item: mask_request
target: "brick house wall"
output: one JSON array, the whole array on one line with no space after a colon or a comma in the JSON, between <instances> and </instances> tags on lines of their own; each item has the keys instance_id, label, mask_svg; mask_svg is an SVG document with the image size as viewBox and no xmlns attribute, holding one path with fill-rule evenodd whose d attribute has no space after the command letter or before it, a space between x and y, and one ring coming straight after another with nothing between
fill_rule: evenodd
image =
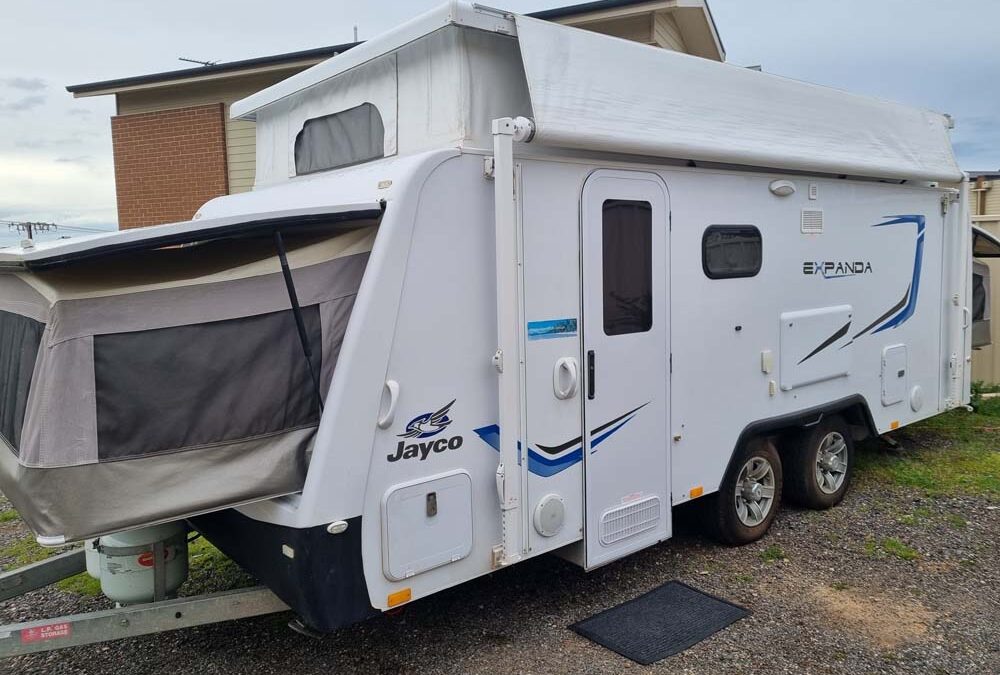
<instances>
[{"instance_id":1,"label":"brick house wall","mask_svg":"<svg viewBox=\"0 0 1000 675\"><path fill-rule=\"evenodd\" d=\"M111 119L119 227L123 229L188 220L208 200L228 193L225 116L224 103L216 103L169 110L116 116Z\"/></svg>"}]
</instances>

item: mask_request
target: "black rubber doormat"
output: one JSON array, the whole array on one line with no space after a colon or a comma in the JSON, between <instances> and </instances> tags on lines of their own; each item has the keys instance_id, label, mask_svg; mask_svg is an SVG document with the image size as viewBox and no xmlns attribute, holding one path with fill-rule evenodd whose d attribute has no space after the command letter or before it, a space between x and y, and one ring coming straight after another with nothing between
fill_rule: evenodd
<instances>
[{"instance_id":1,"label":"black rubber doormat","mask_svg":"<svg viewBox=\"0 0 1000 675\"><path fill-rule=\"evenodd\" d=\"M642 665L648 665L685 650L749 614L747 609L705 593L678 581L671 581L637 598L602 612L570 626L573 631Z\"/></svg>"}]
</instances>

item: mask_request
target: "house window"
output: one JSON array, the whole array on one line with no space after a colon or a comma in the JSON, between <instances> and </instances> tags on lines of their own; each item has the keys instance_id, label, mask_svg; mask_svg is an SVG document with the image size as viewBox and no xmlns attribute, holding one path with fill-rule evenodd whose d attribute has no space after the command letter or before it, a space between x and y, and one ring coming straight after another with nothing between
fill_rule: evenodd
<instances>
[{"instance_id":1,"label":"house window","mask_svg":"<svg viewBox=\"0 0 1000 675\"><path fill-rule=\"evenodd\" d=\"M384 157L384 125L378 109L369 102L356 107L329 115L307 120L296 138L294 150L295 155L296 175L302 175L356 164Z\"/></svg>"},{"instance_id":2,"label":"house window","mask_svg":"<svg viewBox=\"0 0 1000 675\"><path fill-rule=\"evenodd\" d=\"M609 336L645 332L652 328L652 208L650 202L626 200L606 200L603 205L603 317L605 334Z\"/></svg>"},{"instance_id":3,"label":"house window","mask_svg":"<svg viewBox=\"0 0 1000 675\"><path fill-rule=\"evenodd\" d=\"M760 231L755 226L745 225L712 225L705 230L702 242L702 259L704 272L710 279L719 279L751 277L758 275L762 265L762 240Z\"/></svg>"}]
</instances>

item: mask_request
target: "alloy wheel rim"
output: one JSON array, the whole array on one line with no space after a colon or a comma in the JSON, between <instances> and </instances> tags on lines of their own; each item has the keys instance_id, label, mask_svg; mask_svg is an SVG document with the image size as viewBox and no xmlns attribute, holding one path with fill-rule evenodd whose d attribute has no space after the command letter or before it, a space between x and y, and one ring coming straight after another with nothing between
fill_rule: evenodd
<instances>
[{"instance_id":1,"label":"alloy wheel rim","mask_svg":"<svg viewBox=\"0 0 1000 675\"><path fill-rule=\"evenodd\" d=\"M842 487L846 478L849 460L846 441L840 432L830 432L821 440L817 454L815 469L815 476L819 489L825 494L834 494Z\"/></svg>"},{"instance_id":2,"label":"alloy wheel rim","mask_svg":"<svg viewBox=\"0 0 1000 675\"><path fill-rule=\"evenodd\" d=\"M749 527L756 527L765 521L773 508L776 485L774 470L769 461L762 457L752 457L743 466L739 472L735 490L735 505L737 516L742 524Z\"/></svg>"}]
</instances>

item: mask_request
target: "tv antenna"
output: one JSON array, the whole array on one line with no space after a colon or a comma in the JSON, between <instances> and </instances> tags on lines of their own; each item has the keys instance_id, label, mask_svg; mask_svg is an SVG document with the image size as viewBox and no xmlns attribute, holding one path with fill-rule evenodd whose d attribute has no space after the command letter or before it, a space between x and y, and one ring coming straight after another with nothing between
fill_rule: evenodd
<instances>
[{"instance_id":1,"label":"tv antenna","mask_svg":"<svg viewBox=\"0 0 1000 675\"><path fill-rule=\"evenodd\" d=\"M194 59L183 57L178 57L178 60L185 62L193 63L198 64L204 66L212 66L218 64L219 62L218 60L210 61L206 61Z\"/></svg>"},{"instance_id":2,"label":"tv antenna","mask_svg":"<svg viewBox=\"0 0 1000 675\"><path fill-rule=\"evenodd\" d=\"M33 240L35 232L48 231L58 229L58 225L53 223L39 222L0 221L0 223L7 224L10 230L26 234L26 240Z\"/></svg>"}]
</instances>

